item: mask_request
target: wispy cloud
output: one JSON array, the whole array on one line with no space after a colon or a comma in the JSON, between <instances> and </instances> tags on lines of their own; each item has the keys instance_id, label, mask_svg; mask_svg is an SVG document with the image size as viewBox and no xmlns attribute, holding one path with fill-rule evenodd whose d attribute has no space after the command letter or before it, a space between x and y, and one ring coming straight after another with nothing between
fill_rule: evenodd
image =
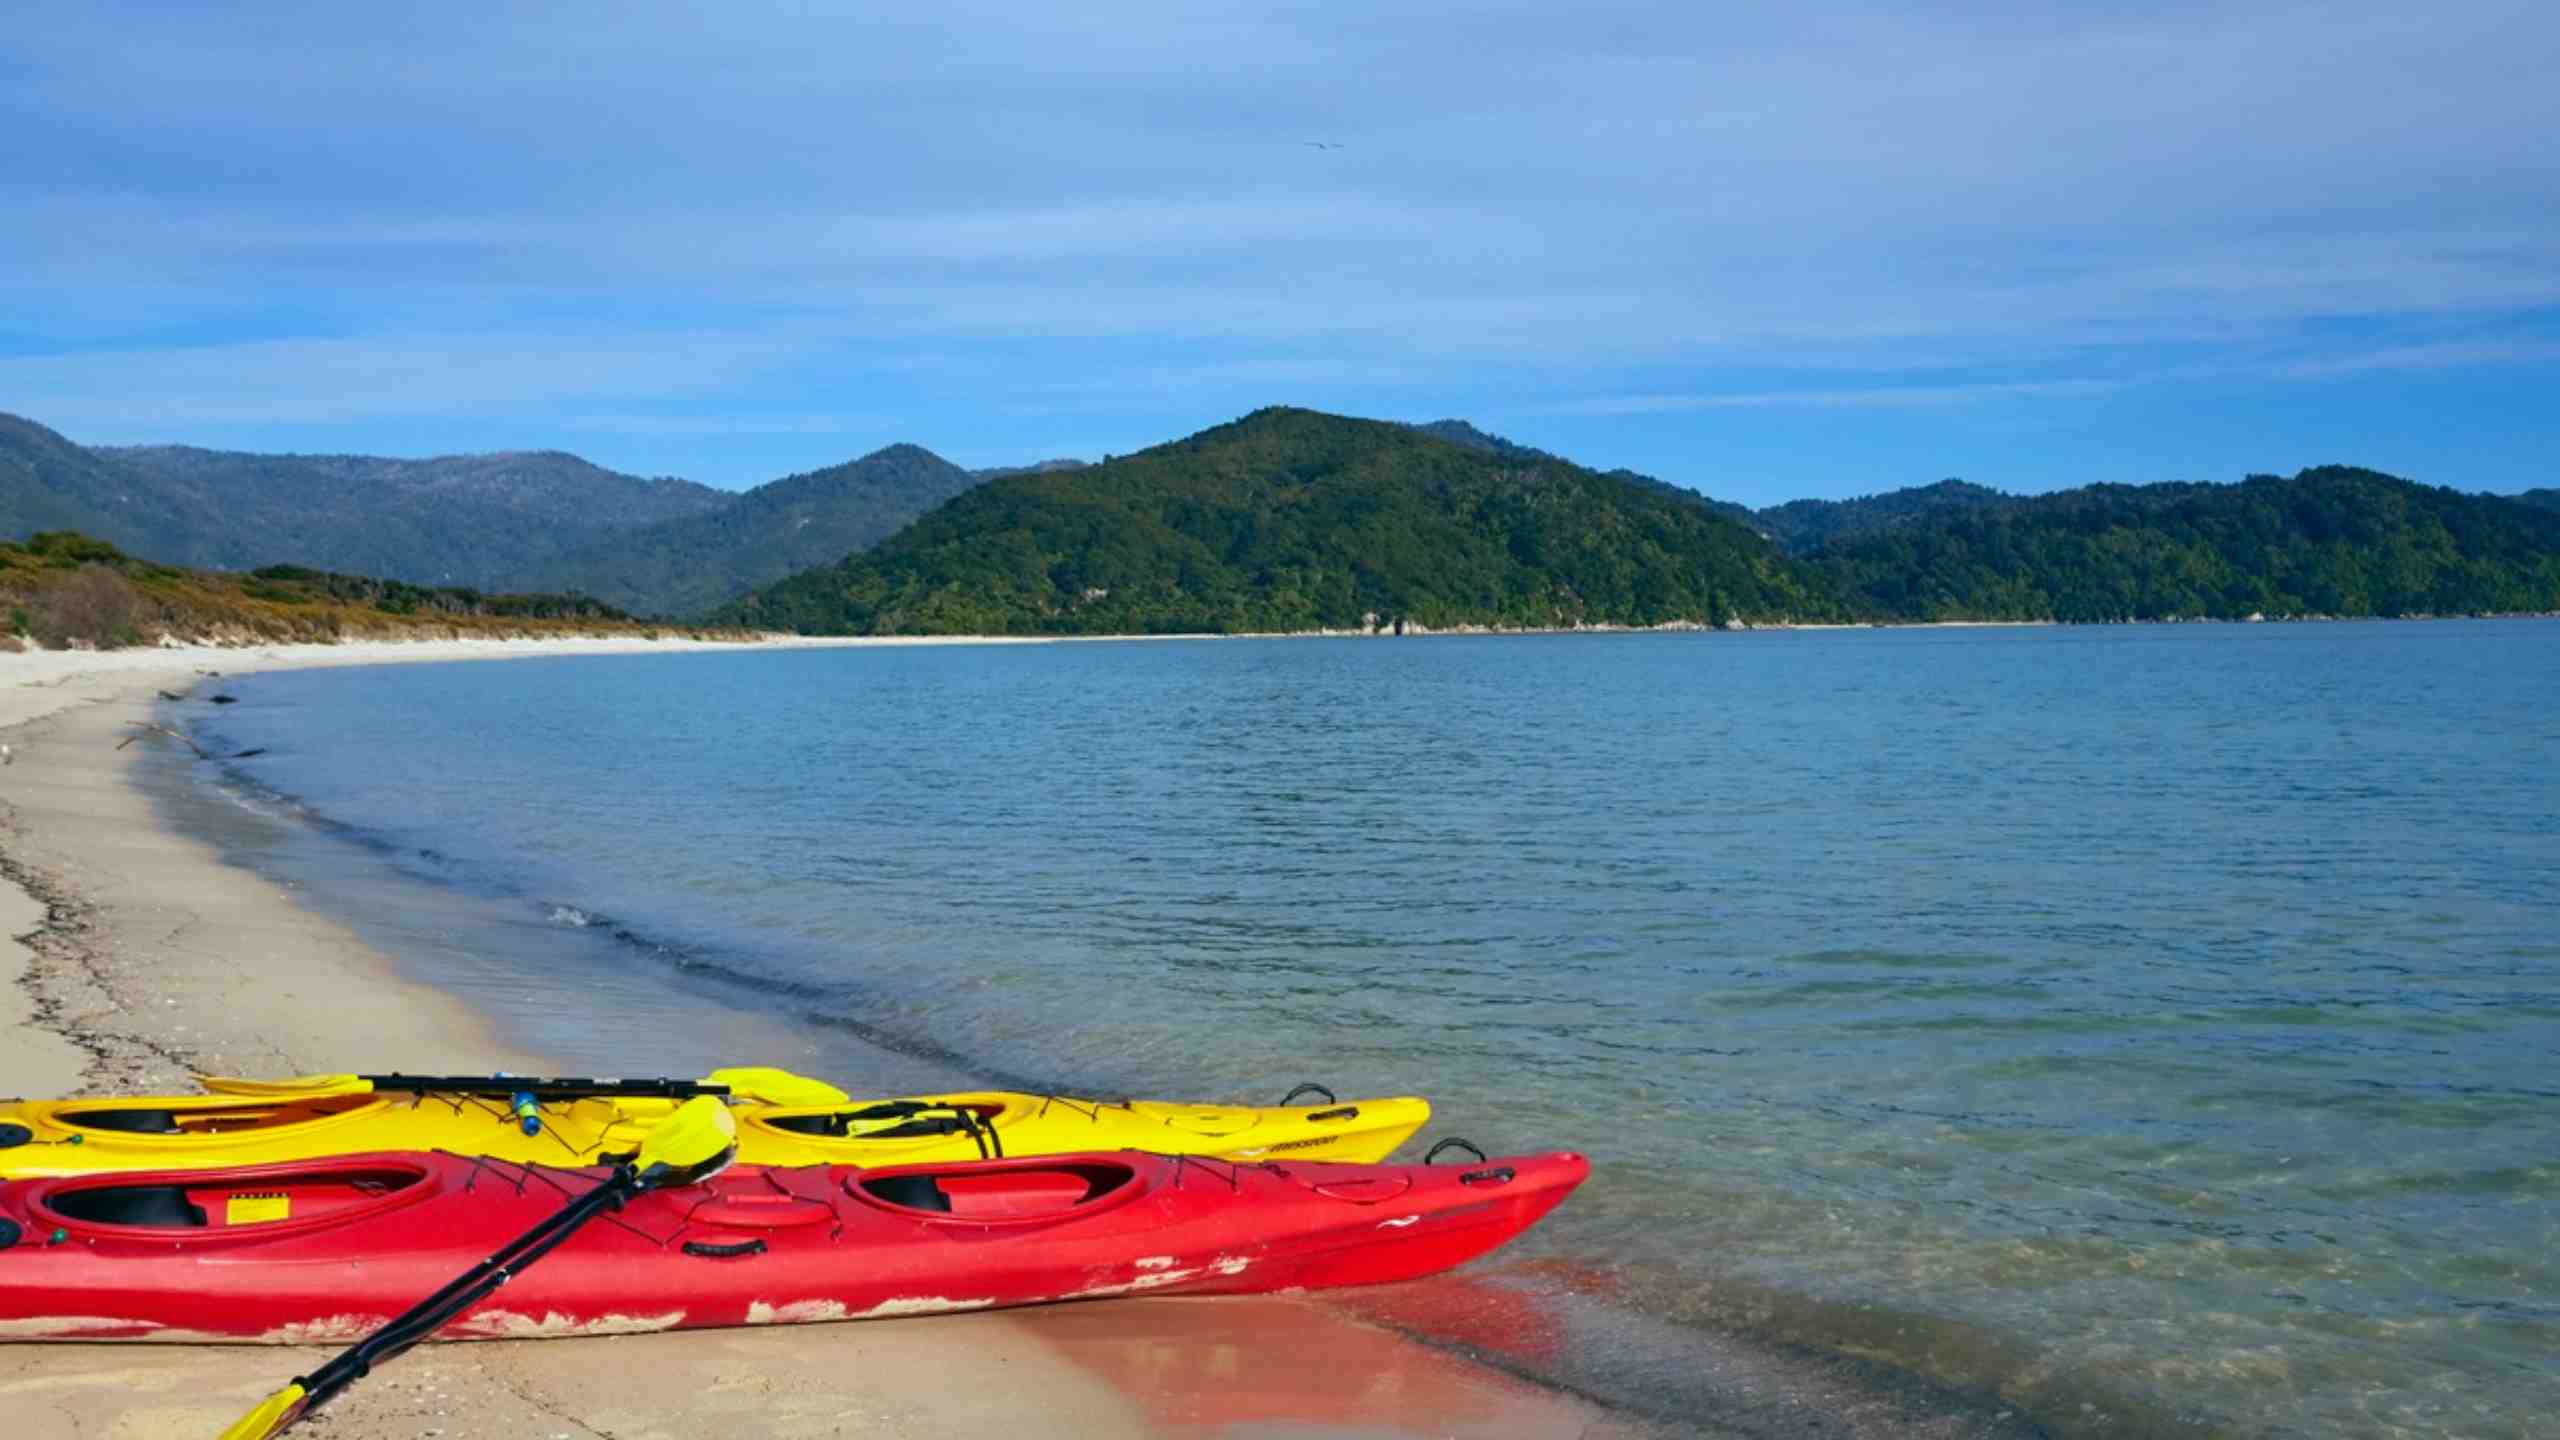
<instances>
[{"instance_id":1,"label":"wispy cloud","mask_svg":"<svg viewBox=\"0 0 2560 1440\"><path fill-rule=\"evenodd\" d=\"M2550 365L2560 242L2547 217L2560 157L2560 11L2510 0L2454 0L2419 11L2377 0L1970 11L1901 0L1736 13L1617 0L1587 6L1109 1L1056 13L970 0L896 14L634 3L609 25L540 5L425 12L248 2L209 11L146 4L57 7L17 28L0 66L0 126L11 136L10 221L0 239L0 402L99 431L506 418L630 436L654 456L712 471L785 454L715 443L737 420L819 447L883 428L1036 450L1057 413L1080 410L1074 434L1160 436L1223 405L1318 398L1347 407L1655 421L1645 444L1674 449L1749 417L1828 412L1906 444L2006 405L2103 406L2149 388Z\"/></svg>"},{"instance_id":2,"label":"wispy cloud","mask_svg":"<svg viewBox=\"0 0 2560 1440\"><path fill-rule=\"evenodd\" d=\"M1601 396L1537 407L1536 413L1589 416L1672 414L1712 410L1785 409L1935 409L2009 399L2078 398L2103 394L2122 388L2123 381L2041 381L1928 386L1915 385L1850 388Z\"/></svg>"},{"instance_id":3,"label":"wispy cloud","mask_svg":"<svg viewBox=\"0 0 2560 1440\"><path fill-rule=\"evenodd\" d=\"M2560 360L2560 341L2538 340L2463 341L2459 340L2347 351L2277 364L2270 367L2276 374L2295 379L2315 379L2389 371L2430 371L2461 368L2547 364Z\"/></svg>"}]
</instances>

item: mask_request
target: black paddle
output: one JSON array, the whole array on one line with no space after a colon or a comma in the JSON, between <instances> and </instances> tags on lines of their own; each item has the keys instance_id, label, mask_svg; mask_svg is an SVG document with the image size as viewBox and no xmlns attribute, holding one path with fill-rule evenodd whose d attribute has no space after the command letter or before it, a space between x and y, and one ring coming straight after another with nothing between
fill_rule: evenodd
<instances>
[{"instance_id":1,"label":"black paddle","mask_svg":"<svg viewBox=\"0 0 2560 1440\"><path fill-rule=\"evenodd\" d=\"M270 1440L384 1362L421 1342L549 1252L596 1215L643 1191L699 1182L724 1169L736 1153L735 1120L716 1097L704 1096L688 1100L648 1135L634 1160L616 1168L612 1176L456 1279L308 1375L297 1378L219 1434L218 1440Z\"/></svg>"}]
</instances>

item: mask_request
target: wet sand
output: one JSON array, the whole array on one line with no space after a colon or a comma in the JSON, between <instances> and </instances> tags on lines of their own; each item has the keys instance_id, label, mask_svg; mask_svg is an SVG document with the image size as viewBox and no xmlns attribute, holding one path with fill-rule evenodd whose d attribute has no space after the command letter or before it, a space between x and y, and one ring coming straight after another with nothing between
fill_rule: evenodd
<instances>
[{"instance_id":1,"label":"wet sand","mask_svg":"<svg viewBox=\"0 0 2560 1440\"><path fill-rule=\"evenodd\" d=\"M870 1324L428 1347L394 1363L332 1405L317 1432L352 1440L428 1435L573 1437L1043 1435L1610 1436L1644 1433L1634 1422L1305 1300L1132 1301ZM117 746L153 715L160 690L184 691L212 670L676 650L684 641L446 642L0 656L0 852L0 956L0 1095L49 1095L191 1088L191 1073L292 1074L362 1065L441 1070L554 1070L452 996L406 979L350 929L301 907L289 890L224 862L212 847L167 828L132 778L145 752ZM203 1437L328 1352L304 1349L0 1345L0 1410L35 1437Z\"/></svg>"}]
</instances>

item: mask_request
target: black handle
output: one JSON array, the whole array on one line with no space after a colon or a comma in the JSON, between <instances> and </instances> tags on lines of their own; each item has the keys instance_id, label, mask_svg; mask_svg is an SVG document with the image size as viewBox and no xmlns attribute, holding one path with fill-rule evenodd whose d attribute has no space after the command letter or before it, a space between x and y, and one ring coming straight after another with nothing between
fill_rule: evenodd
<instances>
[{"instance_id":1,"label":"black handle","mask_svg":"<svg viewBox=\"0 0 2560 1440\"><path fill-rule=\"evenodd\" d=\"M1296 1086L1278 1103L1282 1106L1287 1106L1295 1102L1300 1096L1311 1093L1321 1096L1323 1102L1328 1105L1337 1103L1338 1097L1328 1088L1319 1084L1308 1082Z\"/></svg>"},{"instance_id":2,"label":"black handle","mask_svg":"<svg viewBox=\"0 0 2560 1440\"><path fill-rule=\"evenodd\" d=\"M1436 1163L1439 1154L1453 1147L1468 1151L1480 1162L1490 1159L1487 1153L1471 1142L1457 1137L1447 1137L1435 1144L1427 1151L1424 1164Z\"/></svg>"},{"instance_id":3,"label":"black handle","mask_svg":"<svg viewBox=\"0 0 2560 1440\"><path fill-rule=\"evenodd\" d=\"M1507 1184L1517 1175L1512 1167L1502 1166L1468 1172L1459 1177L1460 1183L1472 1186L1490 1184Z\"/></svg>"},{"instance_id":4,"label":"black handle","mask_svg":"<svg viewBox=\"0 0 2560 1440\"><path fill-rule=\"evenodd\" d=\"M681 1248L684 1254L708 1258L731 1258L764 1253L768 1248L767 1240L756 1238L739 1242L724 1244L695 1241L685 1242Z\"/></svg>"},{"instance_id":5,"label":"black handle","mask_svg":"<svg viewBox=\"0 0 2560 1440\"><path fill-rule=\"evenodd\" d=\"M1313 1112L1305 1117L1310 1123L1343 1121L1356 1118L1359 1113L1357 1106L1346 1106L1333 1109Z\"/></svg>"}]
</instances>

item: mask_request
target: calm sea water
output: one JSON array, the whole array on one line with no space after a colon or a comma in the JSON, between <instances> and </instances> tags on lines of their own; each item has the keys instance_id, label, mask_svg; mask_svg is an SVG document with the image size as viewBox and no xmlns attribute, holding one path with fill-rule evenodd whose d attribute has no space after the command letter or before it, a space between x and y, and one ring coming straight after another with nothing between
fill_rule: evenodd
<instances>
[{"instance_id":1,"label":"calm sea water","mask_svg":"<svg viewBox=\"0 0 2560 1440\"><path fill-rule=\"evenodd\" d=\"M1588 1188L1492 1274L1568 1293L1597 1336L1650 1335L1649 1371L1590 1337L1538 1363L1676 1411L1680 1334L1727 1331L1849 1353L2002 1401L2057 1433L2510 1436L2538 1433L2560 1397L2560 624L2520 622L946 647L586 659L250 676L230 709L184 711L235 747L267 747L220 782L255 805L322 822L314 842L264 857L378 926L413 963L517 1014L556 1055L643 1071L633 1035L684 1030L670 1063L786 1035L882 1087L981 1078L1086 1091L1274 1099L1294 1081L1433 1096L1450 1131L1497 1149L1574 1145L1600 1162ZM424 880L439 899L396 922L382 896Z\"/></svg>"}]
</instances>

